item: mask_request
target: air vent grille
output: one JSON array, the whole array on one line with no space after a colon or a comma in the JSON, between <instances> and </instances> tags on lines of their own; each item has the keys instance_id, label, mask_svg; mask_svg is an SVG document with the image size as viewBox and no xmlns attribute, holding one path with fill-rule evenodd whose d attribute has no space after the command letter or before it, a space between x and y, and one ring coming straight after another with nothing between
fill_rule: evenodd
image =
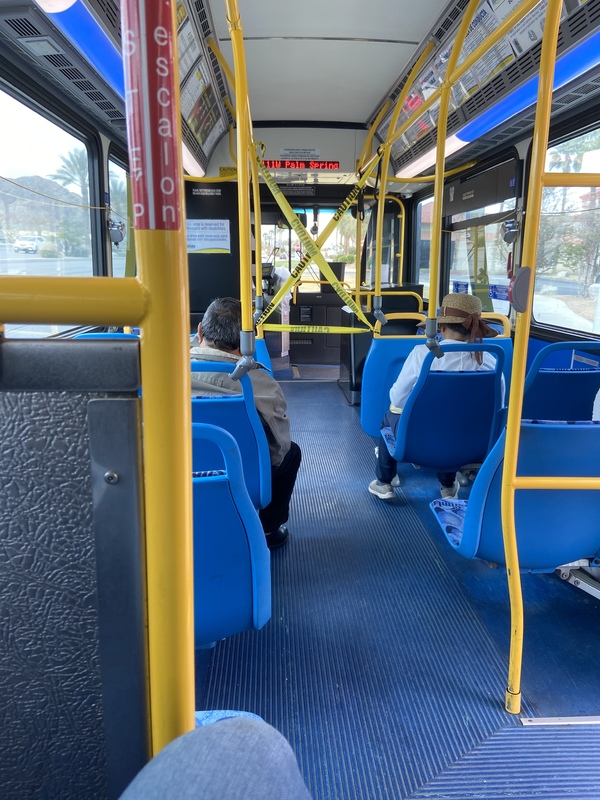
<instances>
[{"instance_id":1,"label":"air vent grille","mask_svg":"<svg viewBox=\"0 0 600 800\"><path fill-rule=\"evenodd\" d=\"M200 0L196 0L195 7L198 15L197 19L204 41L213 35L213 34L204 3Z\"/></svg>"},{"instance_id":2,"label":"air vent grille","mask_svg":"<svg viewBox=\"0 0 600 800\"><path fill-rule=\"evenodd\" d=\"M18 18L13 9L3 10L0 4L0 43L10 40L9 50L13 51L27 63L42 71L41 82L51 89L53 83L85 109L99 122L109 125L112 130L116 129L124 130L125 116L124 104L117 94L99 78L84 58L75 51L37 7L32 4L21 9Z\"/></svg>"},{"instance_id":3,"label":"air vent grille","mask_svg":"<svg viewBox=\"0 0 600 800\"><path fill-rule=\"evenodd\" d=\"M104 28L118 46L121 47L120 7L117 0L86 0L86 4L93 10L97 19L101 20Z\"/></svg>"},{"instance_id":4,"label":"air vent grille","mask_svg":"<svg viewBox=\"0 0 600 800\"><path fill-rule=\"evenodd\" d=\"M441 42L447 34L454 26L456 22L462 15L468 4L468 0L460 0L448 13L445 19L440 24L438 28L433 35L437 40Z\"/></svg>"},{"instance_id":5,"label":"air vent grille","mask_svg":"<svg viewBox=\"0 0 600 800\"><path fill-rule=\"evenodd\" d=\"M84 81L85 77L80 71L75 68L65 68L60 70L63 75L67 78L72 81ZM77 85L82 88L78 83ZM60 65L54 64L56 66Z\"/></svg>"},{"instance_id":6,"label":"air vent grille","mask_svg":"<svg viewBox=\"0 0 600 800\"><path fill-rule=\"evenodd\" d=\"M14 32L20 37L37 37L42 35L40 31L26 18L13 18L6 20L6 24L11 27Z\"/></svg>"},{"instance_id":7,"label":"air vent grille","mask_svg":"<svg viewBox=\"0 0 600 800\"><path fill-rule=\"evenodd\" d=\"M60 54L47 54L43 56L46 61L54 67L59 69L62 68L70 68L73 66L71 62L64 55ZM81 74L80 77L84 77Z\"/></svg>"},{"instance_id":8,"label":"air vent grille","mask_svg":"<svg viewBox=\"0 0 600 800\"><path fill-rule=\"evenodd\" d=\"M74 85L82 91L87 93L88 92L94 91L95 87L89 80L84 79L80 81L74 81Z\"/></svg>"}]
</instances>

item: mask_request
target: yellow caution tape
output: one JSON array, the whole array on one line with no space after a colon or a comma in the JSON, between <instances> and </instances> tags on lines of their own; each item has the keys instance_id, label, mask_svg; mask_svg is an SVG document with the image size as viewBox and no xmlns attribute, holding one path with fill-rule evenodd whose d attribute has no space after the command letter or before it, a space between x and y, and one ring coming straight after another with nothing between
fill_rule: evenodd
<instances>
[{"instance_id":1,"label":"yellow caution tape","mask_svg":"<svg viewBox=\"0 0 600 800\"><path fill-rule=\"evenodd\" d=\"M323 333L327 334L332 333L357 334L371 332L366 328L358 328L338 326L302 325L268 324L263 324L262 329L268 331L285 331L293 333Z\"/></svg>"},{"instance_id":2,"label":"yellow caution tape","mask_svg":"<svg viewBox=\"0 0 600 800\"><path fill-rule=\"evenodd\" d=\"M302 244L305 255L292 271L290 276L280 288L274 298L264 310L255 323L260 326L279 304L285 295L289 293L299 280L303 272L313 259L321 271L344 302L369 329L374 329L358 305L343 287L321 253L319 248L328 238L341 218L357 197L377 163L376 158L369 169L363 173L320 236L314 242L303 226L272 176L262 162L262 154L255 153L255 160L262 175L279 207Z\"/></svg>"}]
</instances>

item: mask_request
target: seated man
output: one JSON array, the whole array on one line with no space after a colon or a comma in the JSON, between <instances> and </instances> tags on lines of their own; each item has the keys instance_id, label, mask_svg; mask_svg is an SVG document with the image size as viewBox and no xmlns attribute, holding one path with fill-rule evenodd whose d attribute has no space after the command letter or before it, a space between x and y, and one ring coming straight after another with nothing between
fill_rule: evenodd
<instances>
[{"instance_id":1,"label":"seated man","mask_svg":"<svg viewBox=\"0 0 600 800\"><path fill-rule=\"evenodd\" d=\"M437 320L443 343L481 341L483 337L493 337L498 334L481 319L482 305L478 297L464 293L451 293L444 297ZM429 351L426 345L418 345L409 354L396 381L390 390L390 408L383 420L382 427L389 427L395 434L402 409L418 379L422 365ZM431 363L430 370L468 371L494 370L496 359L489 352L450 352ZM388 451L384 438L380 435L377 453L376 479L368 487L369 492L381 499L387 500L396 497L392 483L397 473L397 464ZM437 476L440 484L442 498L453 498L457 496L460 484L455 473L438 472Z\"/></svg>"},{"instance_id":2,"label":"seated man","mask_svg":"<svg viewBox=\"0 0 600 800\"><path fill-rule=\"evenodd\" d=\"M289 420L286 411L287 405L282 391L277 381L258 363L248 374L253 387L255 405L264 427L269 447L271 464L272 498L270 504L258 512L269 548L273 549L284 544L290 536L286 524L289 514L289 505L301 459L301 448L291 440ZM192 360L226 362L236 363L240 358L241 305L239 300L227 297L216 299L209 305L198 328L198 343L193 345L190 352ZM238 381L233 381L227 373L213 372L192 372L192 395L206 396L238 394L242 391Z\"/></svg>"}]
</instances>

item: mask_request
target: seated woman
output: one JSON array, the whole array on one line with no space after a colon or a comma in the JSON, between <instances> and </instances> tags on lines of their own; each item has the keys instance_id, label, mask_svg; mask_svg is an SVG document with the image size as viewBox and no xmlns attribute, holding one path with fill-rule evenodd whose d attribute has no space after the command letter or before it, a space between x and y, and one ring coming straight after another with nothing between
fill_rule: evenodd
<instances>
[{"instance_id":1,"label":"seated woman","mask_svg":"<svg viewBox=\"0 0 600 800\"><path fill-rule=\"evenodd\" d=\"M478 296L462 293L450 293L444 297L437 320L443 343L480 341L485 337L493 337L498 334L481 319L482 305ZM426 345L419 345L409 354L397 379L390 390L390 407L380 427L389 427L395 435L400 416L407 399L419 377L422 365L429 351ZM449 352L432 363L430 369L438 371L474 371L495 369L495 357L488 352ZM397 474L397 463L389 453L384 438L380 435L377 451L376 479L370 483L368 489L370 493L383 500L393 499L395 495L392 483ZM457 496L460 484L456 478L456 473L437 472L442 498L453 498Z\"/></svg>"}]
</instances>

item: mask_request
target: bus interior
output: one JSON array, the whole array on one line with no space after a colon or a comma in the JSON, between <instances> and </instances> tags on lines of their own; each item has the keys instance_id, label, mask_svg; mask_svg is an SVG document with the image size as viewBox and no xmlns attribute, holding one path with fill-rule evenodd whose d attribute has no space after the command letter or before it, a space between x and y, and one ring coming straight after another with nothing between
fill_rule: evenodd
<instances>
[{"instance_id":1,"label":"bus interior","mask_svg":"<svg viewBox=\"0 0 600 800\"><path fill-rule=\"evenodd\" d=\"M598 752L600 745L600 441L595 399L600 390L600 0L469 0L405 2L218 0L0 0L0 417L2 432L0 497L3 723L0 739L0 793L3 798L117 798L151 757L213 712L256 714L286 736L313 800L600 799ZM260 362L282 386L294 442L303 450L284 547L267 552L251 482L248 451L224 429L239 411L260 462L262 431L244 375L237 404L219 405L214 422L196 416L190 400L190 343L211 301L222 296L242 300L241 373ZM497 335L480 345L495 354L493 417L481 456L459 462L457 497L442 499L434 463L447 434L468 446L485 402L462 382L425 380L405 410L393 495L383 501L370 493L390 387L415 344L441 356L436 318L448 292L475 295Z\"/></svg>"}]
</instances>

